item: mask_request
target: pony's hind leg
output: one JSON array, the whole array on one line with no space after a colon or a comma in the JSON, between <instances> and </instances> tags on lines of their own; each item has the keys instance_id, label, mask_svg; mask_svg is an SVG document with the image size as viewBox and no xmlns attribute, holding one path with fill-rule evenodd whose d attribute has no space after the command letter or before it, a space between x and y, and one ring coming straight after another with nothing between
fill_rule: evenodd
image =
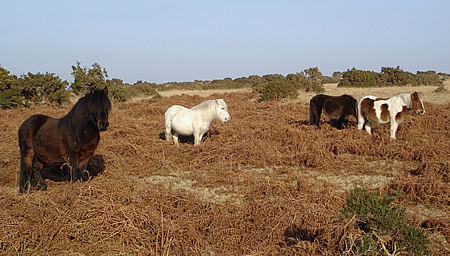
<instances>
[{"instance_id":1,"label":"pony's hind leg","mask_svg":"<svg viewBox=\"0 0 450 256\"><path fill-rule=\"evenodd\" d=\"M370 134L371 134L371 132L372 122L368 121L366 121L364 125L365 130Z\"/></svg>"},{"instance_id":2,"label":"pony's hind leg","mask_svg":"<svg viewBox=\"0 0 450 256\"><path fill-rule=\"evenodd\" d=\"M359 110L358 109L357 120L357 130L362 130L364 127L366 123L366 121L365 117L361 114Z\"/></svg>"},{"instance_id":3,"label":"pony's hind leg","mask_svg":"<svg viewBox=\"0 0 450 256\"><path fill-rule=\"evenodd\" d=\"M341 118L336 119L335 127L338 129L342 129L343 127L344 118L343 117L339 117Z\"/></svg>"},{"instance_id":4,"label":"pony's hind leg","mask_svg":"<svg viewBox=\"0 0 450 256\"><path fill-rule=\"evenodd\" d=\"M310 103L310 124L312 125L316 125L319 129L320 127L320 118L322 110L321 107L316 106L316 103L312 100Z\"/></svg>"},{"instance_id":5,"label":"pony's hind leg","mask_svg":"<svg viewBox=\"0 0 450 256\"><path fill-rule=\"evenodd\" d=\"M172 134L172 138L173 142L176 146L179 146L178 139L178 134Z\"/></svg>"},{"instance_id":6,"label":"pony's hind leg","mask_svg":"<svg viewBox=\"0 0 450 256\"><path fill-rule=\"evenodd\" d=\"M26 152L21 151L21 156L20 166L19 185L19 191L20 193L29 191L31 189L32 183L32 176L33 168L34 156L32 151Z\"/></svg>"},{"instance_id":7,"label":"pony's hind leg","mask_svg":"<svg viewBox=\"0 0 450 256\"><path fill-rule=\"evenodd\" d=\"M173 139L171 123L171 121L166 118L165 123L165 140L168 141L172 141Z\"/></svg>"}]
</instances>

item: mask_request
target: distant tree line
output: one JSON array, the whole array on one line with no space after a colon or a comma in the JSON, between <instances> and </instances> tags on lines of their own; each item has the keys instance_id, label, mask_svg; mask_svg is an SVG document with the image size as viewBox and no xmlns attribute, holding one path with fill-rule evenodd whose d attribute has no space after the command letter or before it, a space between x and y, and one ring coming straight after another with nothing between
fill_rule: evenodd
<instances>
[{"instance_id":1,"label":"distant tree line","mask_svg":"<svg viewBox=\"0 0 450 256\"><path fill-rule=\"evenodd\" d=\"M413 86L424 85L439 86L443 85L443 76L446 77L445 74L438 74L434 71L417 72L417 74L413 74L409 72L403 71L398 65L396 68L390 67L382 67L380 73L372 71L366 71L355 69L354 67L342 73L338 86L343 87L375 87L398 86L404 86L409 85Z\"/></svg>"},{"instance_id":2,"label":"distant tree line","mask_svg":"<svg viewBox=\"0 0 450 256\"><path fill-rule=\"evenodd\" d=\"M442 85L442 79L448 78L448 74L437 74L433 71L418 72L414 74L402 70L398 67L382 67L380 73L352 68L344 72L336 71L331 77L323 76L316 66L294 74L283 75L277 74L269 74L261 76L255 75L233 79L227 78L221 80L184 82L172 82L159 84L139 81L132 85L124 83L121 79L116 78L108 79L108 72L95 62L91 67L83 66L78 61L72 67L72 75L75 80L71 83L60 79L57 75L47 72L43 74L39 73L35 74L30 73L19 76L11 75L9 71L0 66L0 109L26 107L33 105L42 105L57 106L70 103L72 99L89 92L90 88L109 88L110 98L115 102L124 102L136 96L150 97L154 100L160 97L158 91L177 89L192 90L251 88L261 94L261 100L274 100L289 97L296 97L299 91L311 91L319 93L324 91L323 83L338 83L338 86L351 87L374 87L414 85Z\"/></svg>"}]
</instances>

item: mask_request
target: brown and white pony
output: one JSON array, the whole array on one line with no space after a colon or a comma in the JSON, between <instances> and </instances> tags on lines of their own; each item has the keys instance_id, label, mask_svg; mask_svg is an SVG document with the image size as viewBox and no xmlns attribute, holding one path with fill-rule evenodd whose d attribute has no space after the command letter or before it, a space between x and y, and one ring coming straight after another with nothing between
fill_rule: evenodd
<instances>
[{"instance_id":1,"label":"brown and white pony","mask_svg":"<svg viewBox=\"0 0 450 256\"><path fill-rule=\"evenodd\" d=\"M422 94L417 92L409 94L400 94L400 95L388 98L379 98L375 96L366 96L360 99L357 106L357 116L358 122L357 129L360 130L364 128L370 135L372 123L382 124L386 124L390 123L390 135L391 139L396 139L395 134L398 127L405 118L408 113L422 115L426 114L422 100Z\"/></svg>"}]
</instances>

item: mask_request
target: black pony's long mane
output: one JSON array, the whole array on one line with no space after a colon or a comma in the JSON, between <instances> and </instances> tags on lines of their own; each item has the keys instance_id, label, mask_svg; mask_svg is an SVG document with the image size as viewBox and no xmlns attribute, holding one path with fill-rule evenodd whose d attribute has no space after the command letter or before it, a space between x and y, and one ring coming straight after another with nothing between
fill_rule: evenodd
<instances>
[{"instance_id":1,"label":"black pony's long mane","mask_svg":"<svg viewBox=\"0 0 450 256\"><path fill-rule=\"evenodd\" d=\"M106 94L103 90L96 90L95 92L87 94L78 100L78 101L67 115L60 119L58 126L62 129L69 131L72 137L77 144L81 142L84 136L83 131L90 126L95 129L98 135L99 131L96 122L96 114L103 111L109 112L107 111L111 109L111 104Z\"/></svg>"}]
</instances>

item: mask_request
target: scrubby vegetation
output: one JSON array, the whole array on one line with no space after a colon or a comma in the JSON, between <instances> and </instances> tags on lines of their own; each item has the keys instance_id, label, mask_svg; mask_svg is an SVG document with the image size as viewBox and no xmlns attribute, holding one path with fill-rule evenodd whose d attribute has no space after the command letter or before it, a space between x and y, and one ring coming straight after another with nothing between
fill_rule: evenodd
<instances>
[{"instance_id":1,"label":"scrubby vegetation","mask_svg":"<svg viewBox=\"0 0 450 256\"><path fill-rule=\"evenodd\" d=\"M158 91L171 90L197 90L249 88L260 93L262 100L277 100L290 97L296 97L300 91L320 93L324 91L323 83L338 83L338 86L347 87L383 87L387 86L424 85L441 86L443 80L448 78L448 74L437 74L433 71L419 71L415 74L401 70L400 67L382 67L380 73L360 70L353 68L343 72L337 71L333 73L332 77L323 76L318 67L313 67L294 74L283 75L279 74L269 74L261 76L255 75L233 79L228 77L221 80L184 82L171 82L160 84L138 81L132 85L124 83L121 79L117 78L108 79L108 74L105 68L101 67L98 63L94 63L91 67L83 66L78 61L72 67L73 82L63 81L54 73L36 74L29 73L19 77L11 75L9 71L0 66L0 105L1 109L24 107L32 105L48 105L55 106L69 103L73 95L80 96L88 92L90 88L109 88L111 99L115 102L125 102L133 98L139 98L143 97L155 100L159 98Z\"/></svg>"},{"instance_id":2,"label":"scrubby vegetation","mask_svg":"<svg viewBox=\"0 0 450 256\"><path fill-rule=\"evenodd\" d=\"M439 86L443 84L442 80L446 78L442 78L434 71L428 71L424 72L418 71L415 75L409 72L403 71L398 65L396 68L390 67L382 67L380 73L369 71L358 70L354 67L342 73L342 78L339 82L338 86L345 87L376 87L397 86L401 86L412 85L410 86L426 85Z\"/></svg>"},{"instance_id":3,"label":"scrubby vegetation","mask_svg":"<svg viewBox=\"0 0 450 256\"><path fill-rule=\"evenodd\" d=\"M66 88L69 85L67 81L62 81L59 77L54 74L49 73L41 74L39 73L35 74L29 73L20 77L10 75L10 72L0 66L0 108L14 108L40 104L55 105L61 105L69 101L69 95Z\"/></svg>"},{"instance_id":4,"label":"scrubby vegetation","mask_svg":"<svg viewBox=\"0 0 450 256\"><path fill-rule=\"evenodd\" d=\"M341 211L342 217L353 222L353 223L360 231L361 235L352 241L352 245L349 249L353 254L360 255L398 255L400 252L409 255L430 255L430 241L425 231L413 226L409 226L406 221L406 216L405 207L395 203L400 192L396 190L392 193L379 196L377 191L370 191L366 188L355 187L346 198L347 204Z\"/></svg>"}]
</instances>

